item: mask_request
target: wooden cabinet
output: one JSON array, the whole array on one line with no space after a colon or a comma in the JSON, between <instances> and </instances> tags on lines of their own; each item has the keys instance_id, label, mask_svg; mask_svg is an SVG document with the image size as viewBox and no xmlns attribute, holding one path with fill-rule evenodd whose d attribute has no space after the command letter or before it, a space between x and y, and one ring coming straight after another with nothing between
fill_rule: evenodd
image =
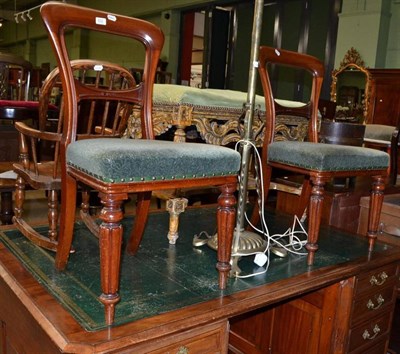
<instances>
[{"instance_id":1,"label":"wooden cabinet","mask_svg":"<svg viewBox=\"0 0 400 354\"><path fill-rule=\"evenodd\" d=\"M348 352L352 354L361 353L365 353L375 346L379 346L383 343L388 343L390 334L390 328L392 320L392 314L395 302L398 278L398 266L391 264L377 269L357 277L354 291L352 311L350 322Z\"/></svg>"},{"instance_id":2,"label":"wooden cabinet","mask_svg":"<svg viewBox=\"0 0 400 354\"><path fill-rule=\"evenodd\" d=\"M396 264L390 264L367 273L340 282L315 292L300 297L271 308L265 308L231 319L230 351L237 354L242 353L260 354L265 352L290 354L307 353L385 353L388 344L393 313L398 275L398 268Z\"/></svg>"},{"instance_id":3,"label":"wooden cabinet","mask_svg":"<svg viewBox=\"0 0 400 354\"><path fill-rule=\"evenodd\" d=\"M368 69L370 77L369 86L369 98L367 114L367 123L372 124L396 125L400 116L400 69Z\"/></svg>"},{"instance_id":4,"label":"wooden cabinet","mask_svg":"<svg viewBox=\"0 0 400 354\"><path fill-rule=\"evenodd\" d=\"M310 353L329 353L334 352L332 346L343 348L344 336L334 335L335 329L335 319L340 317L343 307L337 308L341 297L339 296L347 282L342 282L297 298L274 307L267 307L232 319L229 342L230 353L260 354L265 353L287 354ZM331 338L335 338L334 342Z\"/></svg>"}]
</instances>

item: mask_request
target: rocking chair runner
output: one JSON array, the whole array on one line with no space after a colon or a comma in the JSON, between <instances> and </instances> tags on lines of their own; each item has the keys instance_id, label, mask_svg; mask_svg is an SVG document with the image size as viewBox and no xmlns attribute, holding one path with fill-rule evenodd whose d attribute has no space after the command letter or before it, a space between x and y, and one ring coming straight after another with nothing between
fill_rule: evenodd
<instances>
[{"instance_id":1,"label":"rocking chair runner","mask_svg":"<svg viewBox=\"0 0 400 354\"><path fill-rule=\"evenodd\" d=\"M56 267L61 270L66 267L73 237L74 215L76 198L77 182L85 183L90 188L98 191L103 207L100 216L102 222L99 233L102 293L99 300L105 305L105 318L107 324L112 324L114 319L115 304L121 299L118 293L122 235L121 221L123 217L121 206L124 200L128 199L128 193L138 193L137 211L129 243L127 247L130 253L135 253L140 243L146 223L150 203L151 191L183 187L205 186L214 185L220 186L221 192L217 214L218 236L217 268L219 272L219 288L225 288L230 266L230 259L235 213L234 209L237 175L240 165L240 153L227 148L202 144L178 143L154 140L152 121L152 94L154 79L160 53L164 40L161 30L153 24L141 20L57 2L48 2L41 7L41 14L49 35L59 66L64 95L65 127L61 147L62 187L60 225L59 237L56 258ZM91 30L124 37L132 42L141 42L145 49L145 61L142 81L132 89L109 92L84 86L74 79L69 64L70 60L66 49L64 33L66 29L71 27ZM76 128L78 124L78 103L86 98L101 100L121 100L141 106L143 139L111 139L105 138L76 140Z\"/></svg>"},{"instance_id":2,"label":"rocking chair runner","mask_svg":"<svg viewBox=\"0 0 400 354\"><path fill-rule=\"evenodd\" d=\"M349 146L318 143L318 103L324 72L323 63L311 56L279 49L261 46L259 56L259 71L262 83L266 104L265 136L263 146L261 167L264 175L264 193L268 193L273 168L282 169L305 175L301 200L309 197L308 218L308 242L306 246L308 253L307 264L313 264L315 252L318 248L318 239L322 210L325 183L336 177L371 176L373 180L371 195L371 205L369 213L368 235L369 239L369 250L373 249L374 242L377 236L379 220L383 199L384 183L389 165L389 155L384 152L362 147ZM276 111L274 103L274 98L269 77L268 68L270 64L295 68L311 75L312 79L312 87L309 101L310 117L308 136L308 141L304 142L294 141L274 141ZM253 223L259 216L253 213Z\"/></svg>"},{"instance_id":3,"label":"rocking chair runner","mask_svg":"<svg viewBox=\"0 0 400 354\"><path fill-rule=\"evenodd\" d=\"M58 194L61 189L60 152L60 144L64 120L62 102L55 128L49 127L48 112L49 102L52 89L59 84L59 71L57 67L49 74L40 90L39 109L39 125L38 129L29 126L24 122L16 122L15 126L20 134L20 162L14 164L14 170L17 174L15 200L15 215L13 219L14 225L29 239L34 243L42 247L53 251L57 251L58 207ZM104 111L104 105L99 107L96 101L89 101L79 107L80 116L84 116L80 123L78 139L89 138L94 135L100 135L113 136L118 138L122 136L130 112L128 108L117 105L112 106L112 102L107 102L107 109ZM89 78L95 78L94 82L90 80L89 85L94 88L99 87L101 82L108 79L107 90L113 90L116 85L120 88L127 88L136 86L135 80L128 70L115 64L90 60L75 60L70 63L71 70L83 86ZM48 200L48 215L49 229L47 237L39 233L26 222L23 217L23 206L25 198L25 187L26 183L33 189L46 191ZM87 189L82 189L82 207L81 214L83 219L93 233L98 233L98 227L89 214L89 193ZM109 113L116 115L115 124L112 130L106 130L96 129L98 121L108 118ZM102 107L102 117L95 116Z\"/></svg>"}]
</instances>

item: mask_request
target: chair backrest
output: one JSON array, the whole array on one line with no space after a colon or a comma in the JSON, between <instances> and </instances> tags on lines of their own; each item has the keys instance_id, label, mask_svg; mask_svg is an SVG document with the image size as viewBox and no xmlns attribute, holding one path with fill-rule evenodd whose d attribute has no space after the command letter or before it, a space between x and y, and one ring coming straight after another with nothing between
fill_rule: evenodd
<instances>
[{"instance_id":1,"label":"chair backrest","mask_svg":"<svg viewBox=\"0 0 400 354\"><path fill-rule=\"evenodd\" d=\"M22 134L21 139L22 145L20 149L26 158L31 157L31 164L26 159L25 164L26 168L33 168L39 174L38 163L50 160L54 161L52 169L52 179L56 178L59 174L59 154L64 122L64 100L62 90L60 94L60 105L57 116L50 116L50 113L56 113L55 108L50 106L50 101L53 89L61 86L59 69L55 68L46 78L40 90L39 109L39 129L29 128L22 122L15 123L17 128ZM131 104L113 100L98 100L81 100L78 105L78 126L76 132L76 139L93 138L103 136L120 138L126 129L128 118L134 108ZM70 61L71 69L76 80L79 80L80 84L91 88L105 90L113 92L115 87L128 90L136 87L136 83L130 72L119 65L103 61L83 59Z\"/></svg>"},{"instance_id":2,"label":"chair backrest","mask_svg":"<svg viewBox=\"0 0 400 354\"><path fill-rule=\"evenodd\" d=\"M79 104L86 100L126 102L131 104L140 106L141 111L143 138L154 139L152 120L152 93L154 80L160 54L164 40L163 32L155 25L139 19L122 16L87 8L58 2L47 2L41 8L41 15L48 33L60 70L60 75L64 97L64 107L65 121L63 131L62 147L66 147L71 142L77 139L77 133L79 125ZM145 53L144 71L142 81L133 87L127 88L115 86L111 89L106 85L87 85L75 78L70 63L70 58L65 41L65 32L71 29L85 29L123 37L131 40L136 43L140 42L144 45ZM101 122L98 126L100 130L109 129ZM94 70L102 68L100 66Z\"/></svg>"},{"instance_id":3,"label":"chair backrest","mask_svg":"<svg viewBox=\"0 0 400 354\"><path fill-rule=\"evenodd\" d=\"M31 63L17 56L6 53L0 53L0 99L7 100L12 100L25 101L29 99L29 90L32 67Z\"/></svg>"},{"instance_id":4,"label":"chair backrest","mask_svg":"<svg viewBox=\"0 0 400 354\"><path fill-rule=\"evenodd\" d=\"M309 119L308 132L308 141L314 142L318 142L318 104L324 73L324 68L323 63L314 57L307 55L280 49L277 49L261 45L259 53L259 72L262 84L266 106L266 118L264 144L264 151L274 139L276 126L276 115L282 110L276 102L272 88L268 70L271 65L276 65L295 68L309 73L312 78L310 96L306 106L298 110L296 114L303 116Z\"/></svg>"}]
</instances>

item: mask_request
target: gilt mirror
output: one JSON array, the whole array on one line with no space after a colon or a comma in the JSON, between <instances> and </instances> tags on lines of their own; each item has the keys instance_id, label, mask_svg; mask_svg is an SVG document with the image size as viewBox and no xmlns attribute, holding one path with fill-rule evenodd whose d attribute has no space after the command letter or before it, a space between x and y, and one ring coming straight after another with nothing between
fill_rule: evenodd
<instances>
[{"instance_id":1,"label":"gilt mirror","mask_svg":"<svg viewBox=\"0 0 400 354\"><path fill-rule=\"evenodd\" d=\"M369 73L365 66L364 62L356 49L352 48L346 53L344 58L340 64L339 68L332 71L331 98L332 101L336 102L336 110L335 121L344 121L356 123L364 123L367 114L369 93Z\"/></svg>"}]
</instances>

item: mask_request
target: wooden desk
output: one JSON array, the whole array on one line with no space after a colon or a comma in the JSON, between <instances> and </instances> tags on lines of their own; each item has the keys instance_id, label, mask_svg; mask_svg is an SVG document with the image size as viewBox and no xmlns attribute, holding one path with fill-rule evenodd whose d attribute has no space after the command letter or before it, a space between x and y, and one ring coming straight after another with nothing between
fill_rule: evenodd
<instances>
[{"instance_id":1,"label":"wooden desk","mask_svg":"<svg viewBox=\"0 0 400 354\"><path fill-rule=\"evenodd\" d=\"M340 242L332 232L325 240L322 234L321 247L337 244L332 251L338 252L349 261L299 273L294 265L281 263L279 274L272 272L264 284L238 292L104 330L86 332L74 319L31 275L1 243L0 245L0 321L2 328L0 335L0 347L3 353L54 353L62 351L68 353L217 353L228 353L228 346L232 353L266 352L270 346L273 352L289 354L314 353L385 353L390 333L395 297L395 289L399 275L400 252L398 248L379 246L379 251L354 257L356 248L360 252L360 239L350 234L347 246L340 249Z\"/></svg>"}]
</instances>

